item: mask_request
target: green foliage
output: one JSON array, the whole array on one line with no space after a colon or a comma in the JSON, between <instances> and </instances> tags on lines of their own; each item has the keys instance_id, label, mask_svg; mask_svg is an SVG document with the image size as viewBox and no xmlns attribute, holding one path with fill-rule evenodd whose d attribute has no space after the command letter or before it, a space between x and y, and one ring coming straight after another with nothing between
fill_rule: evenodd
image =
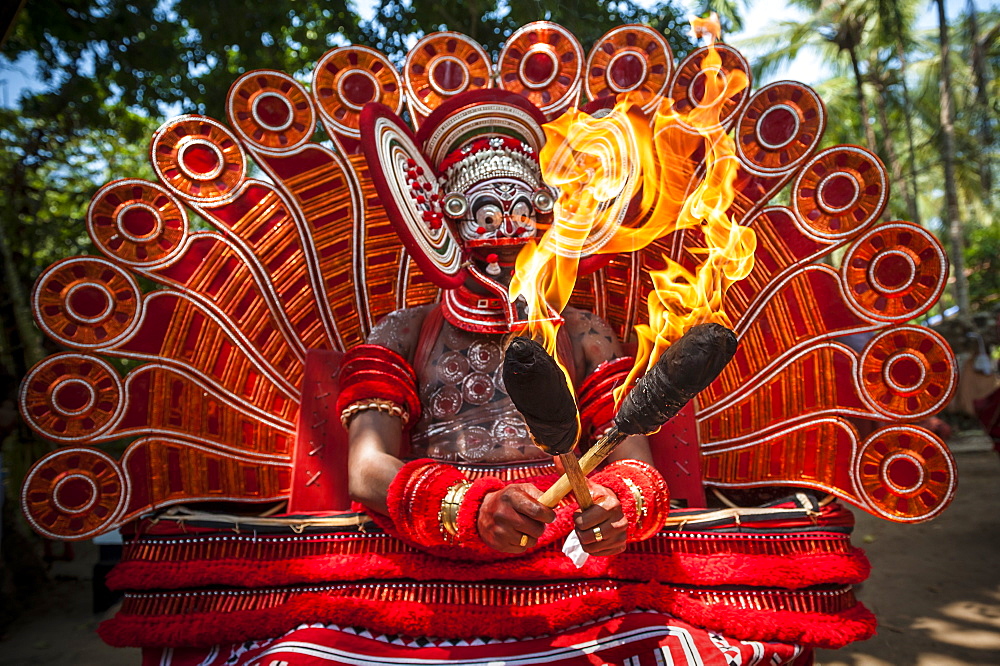
<instances>
[{"instance_id":1,"label":"green foliage","mask_svg":"<svg viewBox=\"0 0 1000 666\"><path fill-rule=\"evenodd\" d=\"M6 148L0 155L0 169L10 177L1 186L2 217L8 229L18 229L11 237L13 248L20 258L18 267L26 280L31 278L56 259L86 251L89 246L84 223L86 208L93 191L121 173L142 177L153 176L146 154L148 135L157 125L147 117L134 114L120 108L107 109L116 129L87 127L68 105L65 111L43 120L9 109L0 110L0 137ZM53 102L47 100L42 102L47 106Z\"/></svg>"},{"instance_id":2,"label":"green foliage","mask_svg":"<svg viewBox=\"0 0 1000 666\"><path fill-rule=\"evenodd\" d=\"M895 177L885 218L923 221L948 247L940 111L941 60L938 27L918 32L915 19L929 4L924 0L790 0L790 4L806 11L801 21L778 20L761 36L744 44L763 54L752 62L755 77L767 77L805 50L818 54L831 71L831 76L816 87L826 104L829 120L823 146L841 143L865 144L865 124L874 129L876 151ZM996 270L994 249L980 250L980 243L992 249L998 211L997 145L1000 113L1000 14L996 10L975 12L970 2L961 16L951 16L951 85L954 125L955 179L965 232L972 311L985 310L999 306L996 281L982 273ZM914 193L914 217L906 203L906 190ZM859 95L866 100L870 117L862 118ZM858 73L854 72L849 54L853 48L858 58Z\"/></svg>"},{"instance_id":3,"label":"green foliage","mask_svg":"<svg viewBox=\"0 0 1000 666\"><path fill-rule=\"evenodd\" d=\"M23 53L36 54L44 79L60 91L73 94L80 104L96 114L108 100L158 116L168 106L179 105L186 110L221 116L226 92L234 77L252 69L277 69L295 74L305 71L331 46L359 38L358 20L344 0L321 3L271 0L250 6L240 0L178 0L171 2L124 0L65 0L59 3L28 3L19 16L3 54L12 59ZM95 115L89 119L96 125L102 125L102 117Z\"/></svg>"},{"instance_id":4,"label":"green foliage","mask_svg":"<svg viewBox=\"0 0 1000 666\"><path fill-rule=\"evenodd\" d=\"M973 226L969 231L965 255L971 301L979 311L988 312L1000 310L1000 224L987 223Z\"/></svg>"},{"instance_id":5,"label":"green foliage","mask_svg":"<svg viewBox=\"0 0 1000 666\"><path fill-rule=\"evenodd\" d=\"M383 0L379 5L375 19L363 26L366 42L388 54L394 61L401 61L410 45L425 34L446 29L463 33L477 40L493 55L498 54L503 43L516 29L530 22L541 20L553 21L565 27L577 37L586 50L611 28L628 23L645 23L664 33L676 55L687 53L693 45L688 36L688 27L684 12L674 0L664 0L647 11L631 0L592 0L588 2L549 2L518 0Z\"/></svg>"}]
</instances>

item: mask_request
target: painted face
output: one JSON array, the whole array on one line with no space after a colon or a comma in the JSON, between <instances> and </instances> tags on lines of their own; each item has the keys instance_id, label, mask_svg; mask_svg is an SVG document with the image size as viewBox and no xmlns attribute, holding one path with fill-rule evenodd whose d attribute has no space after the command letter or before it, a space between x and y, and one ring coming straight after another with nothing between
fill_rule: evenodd
<instances>
[{"instance_id":1,"label":"painted face","mask_svg":"<svg viewBox=\"0 0 1000 666\"><path fill-rule=\"evenodd\" d=\"M468 205L467 214L460 220L459 235L469 248L495 245L522 244L536 235L536 214L532 202L532 189L525 182L512 178L496 178L475 184L465 194Z\"/></svg>"}]
</instances>

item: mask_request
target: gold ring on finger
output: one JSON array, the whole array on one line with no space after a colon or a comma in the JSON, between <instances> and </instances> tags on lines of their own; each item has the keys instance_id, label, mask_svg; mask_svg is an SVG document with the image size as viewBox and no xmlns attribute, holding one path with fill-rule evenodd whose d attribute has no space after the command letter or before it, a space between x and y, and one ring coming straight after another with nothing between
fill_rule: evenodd
<instances>
[{"instance_id":1,"label":"gold ring on finger","mask_svg":"<svg viewBox=\"0 0 1000 666\"><path fill-rule=\"evenodd\" d=\"M526 547L528 543L529 539L529 535L525 534L522 534L522 535L519 542L519 546L522 547Z\"/></svg>"},{"instance_id":2,"label":"gold ring on finger","mask_svg":"<svg viewBox=\"0 0 1000 666\"><path fill-rule=\"evenodd\" d=\"M593 530L594 537L596 542L598 542L602 541L604 537L603 536L601 531L599 527L594 527Z\"/></svg>"}]
</instances>

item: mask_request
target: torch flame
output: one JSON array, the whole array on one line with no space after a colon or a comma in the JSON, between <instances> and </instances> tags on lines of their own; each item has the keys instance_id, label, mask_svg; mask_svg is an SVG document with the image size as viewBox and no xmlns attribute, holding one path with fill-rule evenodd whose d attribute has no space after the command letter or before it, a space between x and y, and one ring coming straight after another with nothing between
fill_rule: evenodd
<instances>
[{"instance_id":1,"label":"torch flame","mask_svg":"<svg viewBox=\"0 0 1000 666\"><path fill-rule=\"evenodd\" d=\"M707 37L713 45L715 41L720 40L722 31L719 18L717 12L711 12L709 16L704 18L694 17L690 18L691 28L691 36L697 41Z\"/></svg>"},{"instance_id":2,"label":"torch flame","mask_svg":"<svg viewBox=\"0 0 1000 666\"><path fill-rule=\"evenodd\" d=\"M736 224L727 213L735 197L734 182L738 167L734 141L721 122L731 100L745 90L748 80L742 71L723 72L721 57L711 41L698 76L705 91L689 110L679 113L672 99L662 99L650 116L643 111L651 102L635 92L624 95L611 111L593 116L573 109L544 127L548 138L540 156L545 181L561 190L551 226L537 244L531 243L518 255L510 298L525 297L531 313L561 312L567 305L576 282L580 257L588 254L634 252L673 232L682 232L690 259L686 266L663 255L664 269L650 272L653 288L647 297L648 323L634 327L638 338L637 361L626 383L615 391L619 402L638 376L654 364L664 350L692 326L710 321L732 326L723 310L724 293L730 284L747 276L752 271L756 239L753 230ZM556 325L547 316L533 316L529 331L555 357ZM718 37L718 18L694 19L692 29ZM626 213L639 224L625 226ZM691 159L697 152L705 152L702 160ZM699 239L699 247L691 248L691 239Z\"/></svg>"}]
</instances>

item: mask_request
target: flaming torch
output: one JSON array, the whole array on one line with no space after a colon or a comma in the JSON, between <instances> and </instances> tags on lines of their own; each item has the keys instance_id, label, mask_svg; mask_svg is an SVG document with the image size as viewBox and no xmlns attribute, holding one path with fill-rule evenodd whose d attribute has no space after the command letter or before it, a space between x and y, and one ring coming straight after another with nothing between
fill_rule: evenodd
<instances>
[{"instance_id":1,"label":"flaming torch","mask_svg":"<svg viewBox=\"0 0 1000 666\"><path fill-rule=\"evenodd\" d=\"M591 472L627 435L653 433L718 376L735 352L737 343L722 305L727 287L752 271L756 239L753 230L736 224L727 213L735 197L734 183L738 166L734 141L721 121L728 103L747 88L748 80L742 71L723 72L722 61L713 43L720 33L717 17L694 20L694 34L714 37L700 68L704 91L687 112L678 112L672 99L666 99L648 116L649 100L627 93L610 111L592 116L574 108L544 127L548 139L540 156L545 181L560 188L553 223L537 244L530 244L519 254L510 292L511 301L522 296L536 321L527 332L543 345L530 353L555 355L557 324L537 314L564 310L574 289L581 256L638 251L671 233L690 234L681 240L690 257L686 265L663 256L664 269L650 272L653 287L647 299L649 322L635 327L638 341L635 365L625 383L614 390L619 409L611 430L578 461L583 475ZM546 408L552 394L532 390L517 398L518 387L508 393L524 415L533 411L548 421L549 433L540 435L527 415L529 427L542 448L562 449L549 443L561 422L575 444L578 430ZM542 496L541 502L553 506L572 489L565 475ZM692 248L690 239L703 239L703 247ZM560 404L572 397L568 395L555 398ZM560 391L568 390L566 381L559 383ZM515 353L528 354L526 346Z\"/></svg>"},{"instance_id":2,"label":"flaming torch","mask_svg":"<svg viewBox=\"0 0 1000 666\"><path fill-rule=\"evenodd\" d=\"M509 298L524 297L534 320L549 319L537 314L564 310L574 289L581 256L639 251L672 232L703 240L703 247L693 248L684 240L694 267L663 257L664 269L650 272L653 287L647 299L649 322L635 327L638 340L636 362L626 382L615 390L618 403L640 375L653 368L661 354L693 325L711 322L731 326L722 306L727 287L751 272L756 241L753 230L736 224L727 213L735 197L734 182L738 168L734 141L720 120L729 102L744 91L749 81L741 71L723 72L720 54L711 44L700 66L704 92L691 109L681 114L670 99L663 99L650 116L643 112L650 100L626 93L611 111L593 116L575 109L544 126L548 138L540 157L545 181L560 188L552 225L537 244L529 244L519 255ZM555 356L556 325L549 321L532 324L528 332ZM697 33L719 36L718 20L696 19L693 26ZM702 161L691 157L703 153Z\"/></svg>"},{"instance_id":3,"label":"flaming torch","mask_svg":"<svg viewBox=\"0 0 1000 666\"><path fill-rule=\"evenodd\" d=\"M526 422L536 445L545 452L559 458L579 506L583 511L592 505L592 500L580 462L573 453L580 433L580 420L576 403L565 375L552 356L536 341L518 337L512 340L506 349L503 370L504 385L510 398Z\"/></svg>"}]
</instances>

